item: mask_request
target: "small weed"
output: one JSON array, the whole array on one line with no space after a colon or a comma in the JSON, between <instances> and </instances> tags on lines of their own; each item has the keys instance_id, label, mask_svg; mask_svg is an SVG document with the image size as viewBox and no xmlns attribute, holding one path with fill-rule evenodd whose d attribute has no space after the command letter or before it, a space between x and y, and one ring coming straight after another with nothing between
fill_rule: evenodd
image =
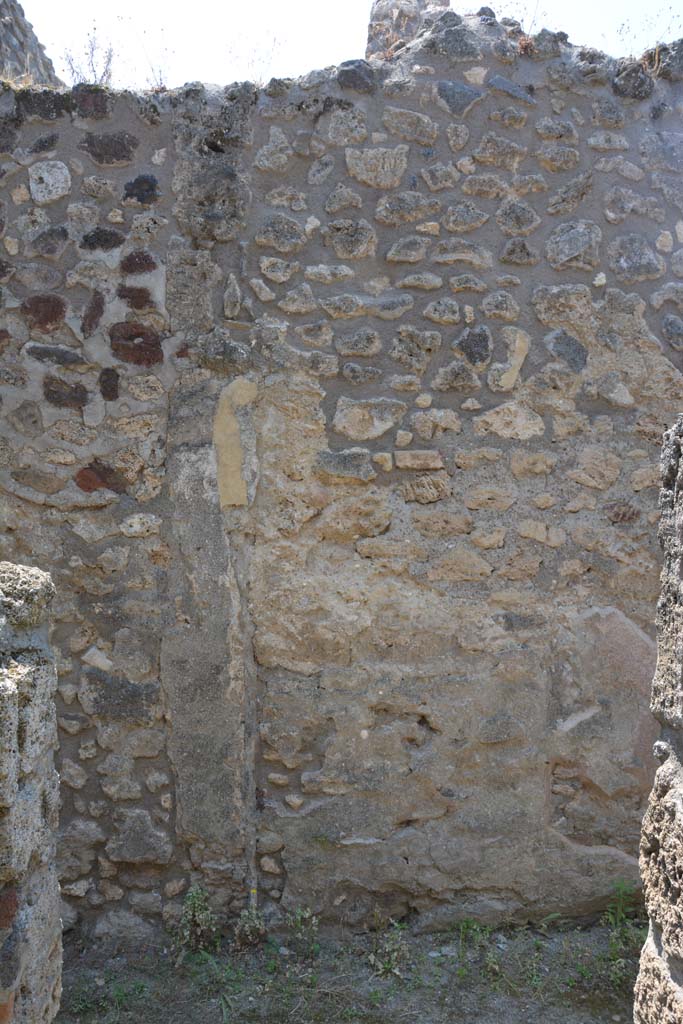
<instances>
[{"instance_id":1,"label":"small weed","mask_svg":"<svg viewBox=\"0 0 683 1024\"><path fill-rule=\"evenodd\" d=\"M299 907L287 914L286 921L287 926L291 931L291 943L297 955L303 959L313 959L320 953L320 945L318 940L319 924L319 919L309 907Z\"/></svg>"},{"instance_id":2,"label":"small weed","mask_svg":"<svg viewBox=\"0 0 683 1024\"><path fill-rule=\"evenodd\" d=\"M388 928L380 932L375 932L373 947L368 956L368 961L375 974L380 977L387 977L391 975L401 977L401 968L406 962L408 958L408 951L405 939L405 924L390 919Z\"/></svg>"},{"instance_id":3,"label":"small weed","mask_svg":"<svg viewBox=\"0 0 683 1024\"><path fill-rule=\"evenodd\" d=\"M242 911L235 925L234 932L234 947L239 950L259 946L265 939L267 931L263 915L255 905Z\"/></svg>"},{"instance_id":4,"label":"small weed","mask_svg":"<svg viewBox=\"0 0 683 1024\"><path fill-rule=\"evenodd\" d=\"M187 951L196 952L218 947L218 930L217 923L209 905L208 894L199 886L193 886L188 892L184 900L182 913L176 936L176 943L179 948L181 961Z\"/></svg>"}]
</instances>

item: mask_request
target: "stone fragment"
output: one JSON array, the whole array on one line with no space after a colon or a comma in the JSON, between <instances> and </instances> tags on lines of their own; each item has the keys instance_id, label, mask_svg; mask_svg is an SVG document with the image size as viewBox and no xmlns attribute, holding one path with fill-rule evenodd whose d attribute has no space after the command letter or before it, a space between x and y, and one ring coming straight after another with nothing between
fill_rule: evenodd
<instances>
[{"instance_id":1,"label":"stone fragment","mask_svg":"<svg viewBox=\"0 0 683 1024\"><path fill-rule=\"evenodd\" d=\"M502 331L503 340L506 346L507 354L507 362L493 364L487 376L487 383L490 389L495 392L507 392L513 390L518 380L521 369L529 351L531 339L527 333L515 327L504 327Z\"/></svg>"},{"instance_id":2,"label":"stone fragment","mask_svg":"<svg viewBox=\"0 0 683 1024\"><path fill-rule=\"evenodd\" d=\"M300 224L292 218L284 214L275 214L264 222L255 232L254 239L257 245L272 248L281 253L286 254L296 252L302 249L306 243L306 234Z\"/></svg>"},{"instance_id":3,"label":"stone fragment","mask_svg":"<svg viewBox=\"0 0 683 1024\"><path fill-rule=\"evenodd\" d=\"M354 271L350 268L344 265L335 265L319 264L314 266L307 266L304 271L304 276L306 280L324 284L332 284L348 280L354 276ZM298 271L298 263L296 267Z\"/></svg>"},{"instance_id":4,"label":"stone fragment","mask_svg":"<svg viewBox=\"0 0 683 1024\"><path fill-rule=\"evenodd\" d=\"M561 224L551 233L546 243L546 254L548 261L555 270L571 269L588 270L598 267L600 259L599 255L602 233L598 225L591 221L579 220Z\"/></svg>"},{"instance_id":5,"label":"stone fragment","mask_svg":"<svg viewBox=\"0 0 683 1024\"><path fill-rule=\"evenodd\" d=\"M402 109L389 106L385 108L382 117L382 122L386 130L391 134L397 135L409 142L413 141L422 145L427 146L436 140L438 132L438 127L434 121L426 115L410 110Z\"/></svg>"},{"instance_id":6,"label":"stone fragment","mask_svg":"<svg viewBox=\"0 0 683 1024\"><path fill-rule=\"evenodd\" d=\"M362 327L353 332L335 338L335 347L338 353L343 356L367 357L376 355L383 349L379 333L369 328Z\"/></svg>"},{"instance_id":7,"label":"stone fragment","mask_svg":"<svg viewBox=\"0 0 683 1024\"><path fill-rule=\"evenodd\" d=\"M284 132L278 126L270 126L269 140L257 153L254 160L254 164L259 170L267 172L281 172L286 169L290 159L293 155L293 150Z\"/></svg>"},{"instance_id":8,"label":"stone fragment","mask_svg":"<svg viewBox=\"0 0 683 1024\"><path fill-rule=\"evenodd\" d=\"M517 237L509 240L501 253L499 258L502 263L524 266L532 266L537 264L540 260L540 255L537 250L531 248L525 239Z\"/></svg>"},{"instance_id":9,"label":"stone fragment","mask_svg":"<svg viewBox=\"0 0 683 1024\"><path fill-rule=\"evenodd\" d=\"M29 166L29 186L32 200L40 206L47 205L69 195L71 191L71 176L68 168L62 161L41 161Z\"/></svg>"},{"instance_id":10,"label":"stone fragment","mask_svg":"<svg viewBox=\"0 0 683 1024\"><path fill-rule=\"evenodd\" d=\"M328 140L334 145L343 146L361 143L367 139L368 133L365 113L356 106L349 109L337 109L332 112L328 129Z\"/></svg>"},{"instance_id":11,"label":"stone fragment","mask_svg":"<svg viewBox=\"0 0 683 1024\"><path fill-rule=\"evenodd\" d=\"M337 81L341 88L366 94L373 94L376 88L375 73L371 65L364 60L351 60L340 63L337 73Z\"/></svg>"},{"instance_id":12,"label":"stone fragment","mask_svg":"<svg viewBox=\"0 0 683 1024\"><path fill-rule=\"evenodd\" d=\"M466 125L458 124L452 124L446 127L446 132L449 146L454 153L462 150L467 143L470 135L469 129Z\"/></svg>"},{"instance_id":13,"label":"stone fragment","mask_svg":"<svg viewBox=\"0 0 683 1024\"><path fill-rule=\"evenodd\" d=\"M322 451L317 455L316 467L318 474L325 480L331 483L350 480L364 483L375 479L377 474L372 465L370 451L361 447L341 450L329 451Z\"/></svg>"},{"instance_id":14,"label":"stone fragment","mask_svg":"<svg viewBox=\"0 0 683 1024\"><path fill-rule=\"evenodd\" d=\"M82 409L89 401L88 392L84 385L79 383L70 383L49 375L43 379L43 394L46 401L50 404L60 408Z\"/></svg>"},{"instance_id":15,"label":"stone fragment","mask_svg":"<svg viewBox=\"0 0 683 1024\"><path fill-rule=\"evenodd\" d=\"M288 291L284 297L277 304L280 309L290 314L305 314L314 311L317 307L317 303L313 291L308 283L303 283L297 287Z\"/></svg>"},{"instance_id":16,"label":"stone fragment","mask_svg":"<svg viewBox=\"0 0 683 1024\"><path fill-rule=\"evenodd\" d=\"M97 164L107 166L115 166L127 164L131 161L139 144L139 140L129 133L122 131L98 134L88 132L80 143L78 148L87 153Z\"/></svg>"},{"instance_id":17,"label":"stone fragment","mask_svg":"<svg viewBox=\"0 0 683 1024\"><path fill-rule=\"evenodd\" d=\"M531 91L504 77L496 74L490 77L487 82L488 88L530 106L534 106L537 102Z\"/></svg>"},{"instance_id":18,"label":"stone fragment","mask_svg":"<svg viewBox=\"0 0 683 1024\"><path fill-rule=\"evenodd\" d=\"M518 318L521 311L518 304L509 292L502 290L496 290L488 294L482 302L482 310L488 317L505 321L512 321Z\"/></svg>"},{"instance_id":19,"label":"stone fragment","mask_svg":"<svg viewBox=\"0 0 683 1024\"><path fill-rule=\"evenodd\" d=\"M483 135L477 147L472 154L476 162L484 165L488 165L512 171L516 170L518 165L527 155L526 148L504 137L489 132Z\"/></svg>"},{"instance_id":20,"label":"stone fragment","mask_svg":"<svg viewBox=\"0 0 683 1024\"><path fill-rule=\"evenodd\" d=\"M666 265L662 256L654 251L645 237L631 232L631 234L617 237L608 245L608 266L613 270L620 281L630 284L656 279L665 273Z\"/></svg>"},{"instance_id":21,"label":"stone fragment","mask_svg":"<svg viewBox=\"0 0 683 1024\"><path fill-rule=\"evenodd\" d=\"M463 354L468 361L478 370L484 369L490 361L493 349L493 343L491 333L488 327L484 325L480 325L466 328L453 345L454 350Z\"/></svg>"},{"instance_id":22,"label":"stone fragment","mask_svg":"<svg viewBox=\"0 0 683 1024\"><path fill-rule=\"evenodd\" d=\"M329 324L325 321L320 321L315 323L300 326L295 329L298 337L307 345L314 347L329 347L334 337L334 333Z\"/></svg>"},{"instance_id":23,"label":"stone fragment","mask_svg":"<svg viewBox=\"0 0 683 1024\"><path fill-rule=\"evenodd\" d=\"M160 336L154 329L133 321L125 321L111 325L109 329L110 344L112 352L121 360L135 365L149 367L163 362L163 353Z\"/></svg>"},{"instance_id":24,"label":"stone fragment","mask_svg":"<svg viewBox=\"0 0 683 1024\"><path fill-rule=\"evenodd\" d=\"M434 87L434 100L438 106L453 117L465 117L476 103L483 99L485 94L482 90L461 82L450 80L439 80ZM463 143L456 148L462 148ZM457 128L466 126L453 126ZM449 134L449 143L451 138Z\"/></svg>"},{"instance_id":25,"label":"stone fragment","mask_svg":"<svg viewBox=\"0 0 683 1024\"><path fill-rule=\"evenodd\" d=\"M107 855L111 861L135 864L168 864L172 858L173 848L167 833L155 826L148 811L141 808L134 809L119 809L114 816L115 833L108 841L105 847Z\"/></svg>"},{"instance_id":26,"label":"stone fragment","mask_svg":"<svg viewBox=\"0 0 683 1024\"><path fill-rule=\"evenodd\" d=\"M519 199L507 198L501 205L496 212L495 218L496 222L503 233L508 236L526 236L532 233L542 221L534 209Z\"/></svg>"},{"instance_id":27,"label":"stone fragment","mask_svg":"<svg viewBox=\"0 0 683 1024\"><path fill-rule=\"evenodd\" d=\"M524 538L533 540L539 543L552 548L560 548L566 541L566 536L565 531L560 528L551 526L544 522L530 519L522 519L517 525L517 530L520 536Z\"/></svg>"},{"instance_id":28,"label":"stone fragment","mask_svg":"<svg viewBox=\"0 0 683 1024\"><path fill-rule=\"evenodd\" d=\"M359 400L343 397L338 400L332 426L336 431L353 440L368 440L380 437L399 422L407 410L407 405L394 399L381 398L365 400Z\"/></svg>"},{"instance_id":29,"label":"stone fragment","mask_svg":"<svg viewBox=\"0 0 683 1024\"><path fill-rule=\"evenodd\" d=\"M416 502L420 504L431 504L449 497L452 489L451 480L445 471L423 474L416 477L405 478L400 487L400 494L406 502Z\"/></svg>"},{"instance_id":30,"label":"stone fragment","mask_svg":"<svg viewBox=\"0 0 683 1024\"><path fill-rule=\"evenodd\" d=\"M474 582L485 580L494 570L488 562L475 552L461 544L441 557L427 573L427 578L432 581L453 582Z\"/></svg>"},{"instance_id":31,"label":"stone fragment","mask_svg":"<svg viewBox=\"0 0 683 1024\"><path fill-rule=\"evenodd\" d=\"M422 331L410 326L404 326L399 328L397 336L394 340L389 351L390 357L413 373L421 374L427 369L432 355L441 347L441 334L436 331Z\"/></svg>"},{"instance_id":32,"label":"stone fragment","mask_svg":"<svg viewBox=\"0 0 683 1024\"><path fill-rule=\"evenodd\" d=\"M400 239L391 246L387 253L386 258L387 262L394 263L415 263L419 262L426 257L431 243L429 239L415 235L411 235Z\"/></svg>"},{"instance_id":33,"label":"stone fragment","mask_svg":"<svg viewBox=\"0 0 683 1024\"><path fill-rule=\"evenodd\" d=\"M481 293L486 292L487 288L486 283L476 276L471 274L463 274L449 278L449 285L452 291L456 293L464 291L471 291L477 293Z\"/></svg>"},{"instance_id":34,"label":"stone fragment","mask_svg":"<svg viewBox=\"0 0 683 1024\"><path fill-rule=\"evenodd\" d=\"M421 176L426 183L431 192L436 192L453 189L460 177L459 173L452 163L444 164L439 162L428 166L421 169Z\"/></svg>"},{"instance_id":35,"label":"stone fragment","mask_svg":"<svg viewBox=\"0 0 683 1024\"><path fill-rule=\"evenodd\" d=\"M423 317L441 325L453 325L460 322L460 307L456 300L448 297L444 297L428 304L423 311Z\"/></svg>"},{"instance_id":36,"label":"stone fragment","mask_svg":"<svg viewBox=\"0 0 683 1024\"><path fill-rule=\"evenodd\" d=\"M585 367L587 363L587 350L579 340L562 328L545 335L544 342L553 355L565 361L570 368L576 373L580 373Z\"/></svg>"},{"instance_id":37,"label":"stone fragment","mask_svg":"<svg viewBox=\"0 0 683 1024\"><path fill-rule=\"evenodd\" d=\"M325 212L329 214L333 214L348 208L358 208L362 207L362 199L356 192L341 183L340 182L329 196L325 204Z\"/></svg>"},{"instance_id":38,"label":"stone fragment","mask_svg":"<svg viewBox=\"0 0 683 1024\"><path fill-rule=\"evenodd\" d=\"M472 266L476 269L489 269L493 264L493 258L491 253L480 245L457 238L440 241L436 244L431 257L433 263L449 265L456 263L464 263Z\"/></svg>"},{"instance_id":39,"label":"stone fragment","mask_svg":"<svg viewBox=\"0 0 683 1024\"><path fill-rule=\"evenodd\" d=\"M536 126L536 130L540 137L545 140L561 141L573 143L578 142L578 135L575 126L569 121L563 121L546 117L537 122Z\"/></svg>"},{"instance_id":40,"label":"stone fragment","mask_svg":"<svg viewBox=\"0 0 683 1024\"><path fill-rule=\"evenodd\" d=\"M407 159L409 147L405 145L399 145L393 149L383 148L374 148L362 150L351 148L345 150L346 163L349 175L364 184L374 188L391 189L398 187L407 168Z\"/></svg>"},{"instance_id":41,"label":"stone fragment","mask_svg":"<svg viewBox=\"0 0 683 1024\"><path fill-rule=\"evenodd\" d=\"M364 218L357 221L347 219L331 221L326 230L326 240L332 247L337 257L341 259L361 259L374 256L377 245L377 236L372 226Z\"/></svg>"},{"instance_id":42,"label":"stone fragment","mask_svg":"<svg viewBox=\"0 0 683 1024\"><path fill-rule=\"evenodd\" d=\"M483 510L506 511L516 502L516 494L501 488L485 486L477 486L466 492L463 499L466 507L471 510Z\"/></svg>"},{"instance_id":43,"label":"stone fragment","mask_svg":"<svg viewBox=\"0 0 683 1024\"><path fill-rule=\"evenodd\" d=\"M654 80L646 71L640 62L621 61L617 73L611 83L613 91L620 97L632 99L647 99L652 93L654 89Z\"/></svg>"},{"instance_id":44,"label":"stone fragment","mask_svg":"<svg viewBox=\"0 0 683 1024\"><path fill-rule=\"evenodd\" d=\"M616 482L620 474L621 466L621 461L615 454L605 447L596 445L590 445L584 447L579 454L576 467L567 473L568 478L586 487L602 490L606 490Z\"/></svg>"},{"instance_id":45,"label":"stone fragment","mask_svg":"<svg viewBox=\"0 0 683 1024\"><path fill-rule=\"evenodd\" d=\"M398 227L405 223L413 223L440 212L441 204L438 199L429 197L415 191L406 191L381 198L376 206L375 217L381 224L391 227Z\"/></svg>"},{"instance_id":46,"label":"stone fragment","mask_svg":"<svg viewBox=\"0 0 683 1024\"><path fill-rule=\"evenodd\" d=\"M462 201L448 207L442 222L444 227L451 232L463 233L477 229L489 220L489 215L468 201Z\"/></svg>"},{"instance_id":47,"label":"stone fragment","mask_svg":"<svg viewBox=\"0 0 683 1024\"><path fill-rule=\"evenodd\" d=\"M480 380L471 365L463 359L457 358L438 370L432 382L432 387L438 391L457 391L469 393L479 390L480 386Z\"/></svg>"},{"instance_id":48,"label":"stone fragment","mask_svg":"<svg viewBox=\"0 0 683 1024\"><path fill-rule=\"evenodd\" d=\"M431 470L439 470L443 469L443 460L441 454L437 451L409 450L411 451L400 451L394 452L394 461L397 469L420 471Z\"/></svg>"},{"instance_id":49,"label":"stone fragment","mask_svg":"<svg viewBox=\"0 0 683 1024\"><path fill-rule=\"evenodd\" d=\"M579 206L582 201L591 191L593 182L592 173L588 171L580 174L558 190L549 200L547 212L553 215L571 213Z\"/></svg>"},{"instance_id":50,"label":"stone fragment","mask_svg":"<svg viewBox=\"0 0 683 1024\"><path fill-rule=\"evenodd\" d=\"M560 144L550 144L543 145L536 155L539 162L544 169L550 172L556 173L567 172L575 169L580 161L580 156L579 152L576 148Z\"/></svg>"},{"instance_id":51,"label":"stone fragment","mask_svg":"<svg viewBox=\"0 0 683 1024\"><path fill-rule=\"evenodd\" d=\"M534 437L542 436L545 432L545 425L541 417L536 413L519 403L511 402L498 406L475 418L473 422L475 434L484 435L493 434L503 438L521 440L529 440Z\"/></svg>"}]
</instances>

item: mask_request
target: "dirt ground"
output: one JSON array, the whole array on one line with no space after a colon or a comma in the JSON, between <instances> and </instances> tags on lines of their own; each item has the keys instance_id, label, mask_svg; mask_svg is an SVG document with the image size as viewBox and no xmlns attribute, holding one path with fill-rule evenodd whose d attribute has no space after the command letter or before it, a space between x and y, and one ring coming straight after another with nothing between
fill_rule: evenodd
<instances>
[{"instance_id":1,"label":"dirt ground","mask_svg":"<svg viewBox=\"0 0 683 1024\"><path fill-rule=\"evenodd\" d=\"M599 922L587 925L555 921L552 926L489 929L467 920L447 934L423 936L393 923L369 935L327 936L308 921L286 933L268 937L258 947L238 952L226 939L206 950L181 952L171 937L165 947L141 949L129 955L67 935L65 948L64 996L57 1024L269 1024L337 1024L386 1024L404 1021L437 1024L627 1024L632 1020L632 991L644 929L642 919L609 911Z\"/></svg>"}]
</instances>

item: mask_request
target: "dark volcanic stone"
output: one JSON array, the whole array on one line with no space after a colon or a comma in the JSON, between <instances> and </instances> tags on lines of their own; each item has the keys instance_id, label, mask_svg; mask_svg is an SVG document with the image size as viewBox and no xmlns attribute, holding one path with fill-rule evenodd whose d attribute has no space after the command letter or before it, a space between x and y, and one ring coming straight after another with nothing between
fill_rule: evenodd
<instances>
[{"instance_id":1,"label":"dark volcanic stone","mask_svg":"<svg viewBox=\"0 0 683 1024\"><path fill-rule=\"evenodd\" d=\"M101 394L105 401L114 401L118 399L119 395L119 374L113 367L106 367L101 370L98 381Z\"/></svg>"},{"instance_id":2,"label":"dark volcanic stone","mask_svg":"<svg viewBox=\"0 0 683 1024\"><path fill-rule=\"evenodd\" d=\"M88 402L88 394L86 388L80 383L70 384L55 377L47 376L43 382L43 393L46 401L57 407L79 409L83 408Z\"/></svg>"},{"instance_id":3,"label":"dark volcanic stone","mask_svg":"<svg viewBox=\"0 0 683 1024\"><path fill-rule=\"evenodd\" d=\"M552 354L566 362L570 369L577 373L581 372L585 367L587 362L587 350L579 341L563 329L558 329L547 335L544 339L545 344Z\"/></svg>"},{"instance_id":4,"label":"dark volcanic stone","mask_svg":"<svg viewBox=\"0 0 683 1024\"><path fill-rule=\"evenodd\" d=\"M69 241L69 236L66 227L59 225L47 229L39 234L32 242L32 248L35 253L46 257L60 257Z\"/></svg>"},{"instance_id":5,"label":"dark volcanic stone","mask_svg":"<svg viewBox=\"0 0 683 1024\"><path fill-rule=\"evenodd\" d=\"M500 75L494 75L487 83L489 88L515 99L523 103L531 106L536 105L537 101L525 88Z\"/></svg>"},{"instance_id":6,"label":"dark volcanic stone","mask_svg":"<svg viewBox=\"0 0 683 1024\"><path fill-rule=\"evenodd\" d=\"M484 96L483 91L458 81L442 80L436 83L437 94L446 105L453 116L462 116L470 109L472 105Z\"/></svg>"},{"instance_id":7,"label":"dark volcanic stone","mask_svg":"<svg viewBox=\"0 0 683 1024\"><path fill-rule=\"evenodd\" d=\"M612 90L619 96L632 99L648 99L654 89L654 80L645 70L641 62L622 62L618 66L616 75L612 81Z\"/></svg>"},{"instance_id":8,"label":"dark volcanic stone","mask_svg":"<svg viewBox=\"0 0 683 1024\"><path fill-rule=\"evenodd\" d=\"M95 163L105 166L114 166L129 163L132 159L140 141L134 136L126 132L114 132L112 133L86 133L85 137L79 144L79 148L89 154Z\"/></svg>"},{"instance_id":9,"label":"dark volcanic stone","mask_svg":"<svg viewBox=\"0 0 683 1024\"><path fill-rule=\"evenodd\" d=\"M671 347L678 351L683 350L683 319L674 314L667 314L662 319L662 334Z\"/></svg>"},{"instance_id":10,"label":"dark volcanic stone","mask_svg":"<svg viewBox=\"0 0 683 1024\"><path fill-rule=\"evenodd\" d=\"M485 325L481 325L466 329L461 335L457 342L457 348L473 366L485 366L491 357L493 348L491 332Z\"/></svg>"},{"instance_id":11,"label":"dark volcanic stone","mask_svg":"<svg viewBox=\"0 0 683 1024\"><path fill-rule=\"evenodd\" d=\"M57 133L50 133L50 134L39 137L34 143L30 150L31 154L40 154L54 150L58 142L59 137Z\"/></svg>"},{"instance_id":12,"label":"dark volcanic stone","mask_svg":"<svg viewBox=\"0 0 683 1024\"><path fill-rule=\"evenodd\" d=\"M0 119L0 153L11 153L16 147L18 139L18 132L14 120L6 118Z\"/></svg>"},{"instance_id":13,"label":"dark volcanic stone","mask_svg":"<svg viewBox=\"0 0 683 1024\"><path fill-rule=\"evenodd\" d=\"M50 363L65 366L85 366L87 362L79 351L70 349L65 346L37 344L33 343L27 345L25 350L30 357L42 363Z\"/></svg>"},{"instance_id":14,"label":"dark volcanic stone","mask_svg":"<svg viewBox=\"0 0 683 1024\"><path fill-rule=\"evenodd\" d=\"M85 234L80 243L79 248L89 251L109 251L122 246L125 241L125 236L120 232L114 229L99 227Z\"/></svg>"},{"instance_id":15,"label":"dark volcanic stone","mask_svg":"<svg viewBox=\"0 0 683 1024\"><path fill-rule=\"evenodd\" d=\"M343 88L362 93L372 93L376 90L375 73L372 67L364 60L351 60L340 63L337 73L338 84Z\"/></svg>"},{"instance_id":16,"label":"dark volcanic stone","mask_svg":"<svg viewBox=\"0 0 683 1024\"><path fill-rule=\"evenodd\" d=\"M63 322L66 311L66 304L60 296L53 294L37 294L26 298L21 305L21 311L29 323L30 327L48 333L52 332Z\"/></svg>"},{"instance_id":17,"label":"dark volcanic stone","mask_svg":"<svg viewBox=\"0 0 683 1024\"><path fill-rule=\"evenodd\" d=\"M101 86L90 84L82 83L75 86L72 90L72 95L76 113L81 117L96 120L106 118L110 112L111 102L110 94Z\"/></svg>"},{"instance_id":18,"label":"dark volcanic stone","mask_svg":"<svg viewBox=\"0 0 683 1024\"><path fill-rule=\"evenodd\" d=\"M81 322L81 329L85 338L89 338L95 331L98 327L105 308L105 303L104 296L98 291L94 291L84 311Z\"/></svg>"},{"instance_id":19,"label":"dark volcanic stone","mask_svg":"<svg viewBox=\"0 0 683 1024\"><path fill-rule=\"evenodd\" d=\"M134 250L122 258L120 265L122 273L130 275L147 273L156 270L157 264L152 254L144 250Z\"/></svg>"},{"instance_id":20,"label":"dark volcanic stone","mask_svg":"<svg viewBox=\"0 0 683 1024\"><path fill-rule=\"evenodd\" d=\"M28 119L33 118L49 121L55 120L72 111L73 104L71 94L48 89L38 90L34 89L18 90L16 96L17 110L20 117Z\"/></svg>"},{"instance_id":21,"label":"dark volcanic stone","mask_svg":"<svg viewBox=\"0 0 683 1024\"><path fill-rule=\"evenodd\" d=\"M143 174L125 183L123 199L135 201L143 205L149 205L156 202L159 198L158 180L153 174Z\"/></svg>"},{"instance_id":22,"label":"dark volcanic stone","mask_svg":"<svg viewBox=\"0 0 683 1024\"><path fill-rule=\"evenodd\" d=\"M109 330L112 350L122 361L136 365L148 367L163 362L163 354L160 337L154 329L141 323L124 321L113 325Z\"/></svg>"},{"instance_id":23,"label":"dark volcanic stone","mask_svg":"<svg viewBox=\"0 0 683 1024\"><path fill-rule=\"evenodd\" d=\"M78 471L74 478L78 487L86 493L91 493L99 489L107 489L119 493L124 493L126 489L126 482L117 470L96 459L87 466Z\"/></svg>"}]
</instances>

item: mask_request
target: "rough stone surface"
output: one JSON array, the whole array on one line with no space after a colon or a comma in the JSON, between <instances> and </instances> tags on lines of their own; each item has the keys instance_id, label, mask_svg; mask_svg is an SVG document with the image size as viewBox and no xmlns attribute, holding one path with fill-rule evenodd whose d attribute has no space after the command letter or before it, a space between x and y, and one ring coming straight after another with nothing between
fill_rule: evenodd
<instances>
[{"instance_id":1,"label":"rough stone surface","mask_svg":"<svg viewBox=\"0 0 683 1024\"><path fill-rule=\"evenodd\" d=\"M443 927L464 917L525 920L592 912L610 895L615 877L636 881L638 834L653 768L647 703L654 658L651 624L658 591L658 553L653 538L659 434L676 413L683 382L683 247L678 49L668 48L664 75L651 63L602 61L546 32L523 54L511 24L415 0L380 1L373 8L375 48L366 59L265 86L187 87L150 96L25 88L3 93L0 253L1 557L49 568L59 588L54 617L63 790L60 868L71 913L96 935L149 935L184 886L204 884L222 919L240 913L253 887L274 919L297 903L353 925L370 921L377 905L389 916L420 915L423 927ZM278 849L256 850L261 832L278 833Z\"/></svg>"},{"instance_id":2,"label":"rough stone surface","mask_svg":"<svg viewBox=\"0 0 683 1024\"><path fill-rule=\"evenodd\" d=\"M683 902L679 885L683 853L683 688L681 682L683 667L683 623L680 616L683 503L683 419L679 418L674 426L665 434L661 460L660 525L659 535L664 554L661 595L657 608L658 655L652 690L652 711L663 728L662 738L655 744L655 755L660 764L643 821L640 849L640 866L646 904L650 922L649 935L642 952L639 977L636 985L634 1020L637 1024L668 1024L683 1019Z\"/></svg>"},{"instance_id":3,"label":"rough stone surface","mask_svg":"<svg viewBox=\"0 0 683 1024\"><path fill-rule=\"evenodd\" d=\"M57 682L56 669L47 638L47 613L55 592L50 576L34 568L0 561L0 1011L14 1003L13 1015L3 1018L26 1024L51 1021L57 1013L61 991L61 934L59 884L57 876L55 846L59 803L58 780L54 767L54 750L58 743L54 699Z\"/></svg>"}]
</instances>

